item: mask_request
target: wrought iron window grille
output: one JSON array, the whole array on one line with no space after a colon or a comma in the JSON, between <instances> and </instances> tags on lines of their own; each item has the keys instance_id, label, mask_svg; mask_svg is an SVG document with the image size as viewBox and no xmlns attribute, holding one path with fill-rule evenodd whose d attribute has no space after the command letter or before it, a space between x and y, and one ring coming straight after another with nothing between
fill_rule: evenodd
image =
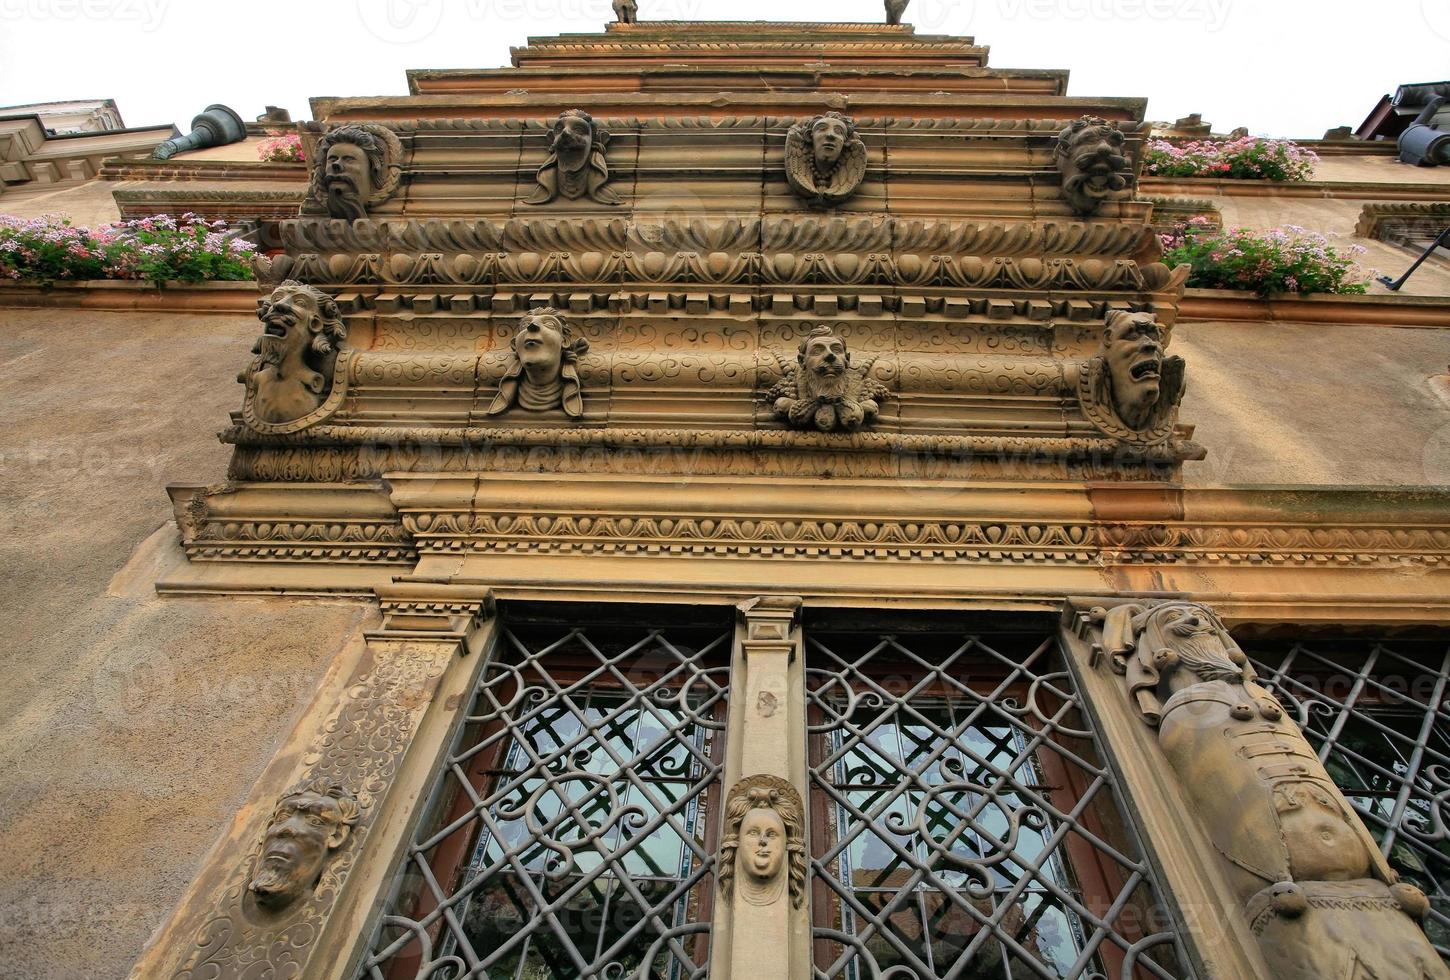
<instances>
[{"instance_id":1,"label":"wrought iron window grille","mask_svg":"<svg viewBox=\"0 0 1450 980\"><path fill-rule=\"evenodd\" d=\"M1245 647L1261 681L1289 708L1335 781L1373 834L1391 866L1406 880L1418 885L1432 900L1425 928L1441 957L1450 962L1450 794L1450 650L1446 643L1341 641L1325 640L1314 643L1249 644Z\"/></svg>"},{"instance_id":2,"label":"wrought iron window grille","mask_svg":"<svg viewBox=\"0 0 1450 980\"><path fill-rule=\"evenodd\" d=\"M1191 977L1180 941L1171 930L1134 831L1122 818L1113 779L1052 638L1022 645L974 636L826 635L806 632L813 835L812 880L815 919L815 976L820 980L864 980L868 978Z\"/></svg>"},{"instance_id":3,"label":"wrought iron window grille","mask_svg":"<svg viewBox=\"0 0 1450 980\"><path fill-rule=\"evenodd\" d=\"M359 975L374 980L397 978L523 980L563 977L695 980L706 975L714 859L714 814L719 802L731 629L529 626L504 627L477 684L467 720L430 795L427 817L410 849Z\"/></svg>"}]
</instances>

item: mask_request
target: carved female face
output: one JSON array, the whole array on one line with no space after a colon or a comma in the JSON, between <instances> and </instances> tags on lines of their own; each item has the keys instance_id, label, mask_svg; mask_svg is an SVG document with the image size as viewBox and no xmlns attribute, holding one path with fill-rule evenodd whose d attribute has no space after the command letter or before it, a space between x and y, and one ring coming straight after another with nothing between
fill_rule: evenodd
<instances>
[{"instance_id":1,"label":"carved female face","mask_svg":"<svg viewBox=\"0 0 1450 980\"><path fill-rule=\"evenodd\" d=\"M1149 313L1116 318L1106 330L1104 345L1104 357L1109 370L1116 407L1121 417L1128 422L1131 416L1150 408L1156 403L1159 396L1163 357L1162 330Z\"/></svg>"},{"instance_id":2,"label":"carved female face","mask_svg":"<svg viewBox=\"0 0 1450 980\"><path fill-rule=\"evenodd\" d=\"M561 368L564 339L562 324L554 316L530 316L521 321L520 329L513 342L514 348L531 381L535 383L552 381L557 376Z\"/></svg>"},{"instance_id":3,"label":"carved female face","mask_svg":"<svg viewBox=\"0 0 1450 980\"><path fill-rule=\"evenodd\" d=\"M818 169L828 172L837 165L846 146L849 133L847 125L843 120L830 117L821 117L814 122L811 133L814 157Z\"/></svg>"},{"instance_id":4,"label":"carved female face","mask_svg":"<svg viewBox=\"0 0 1450 980\"><path fill-rule=\"evenodd\" d=\"M259 903L272 907L286 906L306 893L317 881L328 854L346 839L347 829L336 800L313 792L301 792L287 799L269 825L249 886Z\"/></svg>"},{"instance_id":5,"label":"carved female face","mask_svg":"<svg viewBox=\"0 0 1450 980\"><path fill-rule=\"evenodd\" d=\"M786 828L780 816L775 810L767 808L756 808L748 812L742 820L740 828L739 862L744 873L760 883L766 883L776 878L783 868L787 850Z\"/></svg>"}]
</instances>

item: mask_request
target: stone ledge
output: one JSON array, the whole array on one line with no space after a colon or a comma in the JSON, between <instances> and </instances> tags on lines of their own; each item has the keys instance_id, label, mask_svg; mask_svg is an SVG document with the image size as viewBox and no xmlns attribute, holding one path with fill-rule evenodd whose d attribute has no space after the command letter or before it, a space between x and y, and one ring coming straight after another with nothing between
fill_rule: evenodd
<instances>
[{"instance_id":1,"label":"stone ledge","mask_svg":"<svg viewBox=\"0 0 1450 980\"><path fill-rule=\"evenodd\" d=\"M234 313L254 315L259 291L257 283L253 281L191 283L171 282L160 288L148 282L125 280L87 280L44 285L29 283L0 283L0 308L37 309L86 309L120 311L144 311L190 313Z\"/></svg>"},{"instance_id":2,"label":"stone ledge","mask_svg":"<svg viewBox=\"0 0 1450 980\"><path fill-rule=\"evenodd\" d=\"M1190 288L1179 304L1178 321L1210 321L1214 320L1343 324L1441 329L1450 328L1450 297L1369 295L1328 295L1324 294L1263 298L1252 292L1228 290Z\"/></svg>"},{"instance_id":3,"label":"stone ledge","mask_svg":"<svg viewBox=\"0 0 1450 980\"><path fill-rule=\"evenodd\" d=\"M1215 196L1238 197L1260 197L1432 201L1450 201L1450 184L1364 181L1308 181L1302 182L1232 179L1190 178L1165 178L1146 176L1140 179L1139 195L1210 197Z\"/></svg>"}]
</instances>

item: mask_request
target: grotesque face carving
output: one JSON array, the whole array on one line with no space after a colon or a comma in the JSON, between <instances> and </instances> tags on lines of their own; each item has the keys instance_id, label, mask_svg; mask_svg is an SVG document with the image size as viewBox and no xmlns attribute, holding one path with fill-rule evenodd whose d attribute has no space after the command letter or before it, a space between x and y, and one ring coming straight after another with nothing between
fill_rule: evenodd
<instances>
[{"instance_id":1,"label":"grotesque face carving","mask_svg":"<svg viewBox=\"0 0 1450 980\"><path fill-rule=\"evenodd\" d=\"M545 204L561 196L569 200L586 197L599 203L614 205L621 203L617 195L605 185L610 176L604 154L611 135L593 120L589 113L576 109L562 112L550 130L549 156L536 174L539 186L526 203Z\"/></svg>"},{"instance_id":2,"label":"grotesque face carving","mask_svg":"<svg viewBox=\"0 0 1450 980\"><path fill-rule=\"evenodd\" d=\"M740 852L744 871L760 883L769 882L780 874L786 858L786 830L783 820L775 810L759 808L752 810L743 818L740 829Z\"/></svg>"},{"instance_id":3,"label":"grotesque face carving","mask_svg":"<svg viewBox=\"0 0 1450 980\"><path fill-rule=\"evenodd\" d=\"M738 887L741 900L754 905L770 905L780 901L788 892L793 905L799 906L804 898L805 856L803 812L799 795L789 783L776 777L760 775L744 779L731 790L726 804L725 831L719 858L719 884L728 898Z\"/></svg>"},{"instance_id":4,"label":"grotesque face carving","mask_svg":"<svg viewBox=\"0 0 1450 980\"><path fill-rule=\"evenodd\" d=\"M833 172L840 160L852 132L850 125L839 113L833 112L816 118L812 123L811 131L814 160L819 173L826 174Z\"/></svg>"},{"instance_id":5,"label":"grotesque face carving","mask_svg":"<svg viewBox=\"0 0 1450 980\"><path fill-rule=\"evenodd\" d=\"M279 803L265 833L262 850L256 861L248 887L259 904L273 910L284 908L306 895L314 888L329 854L345 842L359 815L358 804L350 793L333 783L320 780L306 784L284 797Z\"/></svg>"},{"instance_id":6,"label":"grotesque face carving","mask_svg":"<svg viewBox=\"0 0 1450 980\"><path fill-rule=\"evenodd\" d=\"M1103 349L1118 415L1131 424L1144 422L1160 396L1164 353L1162 329L1151 313L1119 315L1109 320L1104 334Z\"/></svg>"},{"instance_id":7,"label":"grotesque face carving","mask_svg":"<svg viewBox=\"0 0 1450 980\"><path fill-rule=\"evenodd\" d=\"M866 152L864 143L857 136L854 121L839 112L832 111L792 126L787 134L785 161L786 177L793 190L813 205L821 206L839 204L851 196L858 188L864 178L866 170Z\"/></svg>"},{"instance_id":8,"label":"grotesque face carving","mask_svg":"<svg viewBox=\"0 0 1450 980\"><path fill-rule=\"evenodd\" d=\"M237 378L247 386L251 412L263 423L284 423L300 419L320 408L330 384L333 365L347 330L333 298L311 286L289 279L278 286L259 306L258 317L264 328L252 350L256 358Z\"/></svg>"},{"instance_id":9,"label":"grotesque face carving","mask_svg":"<svg viewBox=\"0 0 1450 980\"><path fill-rule=\"evenodd\" d=\"M1105 201L1125 196L1133 176L1125 149L1125 136L1115 125L1097 117L1083 117L1061 132L1056 149L1057 163L1063 179L1063 197L1078 215L1089 216L1097 212Z\"/></svg>"},{"instance_id":10,"label":"grotesque face carving","mask_svg":"<svg viewBox=\"0 0 1450 980\"><path fill-rule=\"evenodd\" d=\"M1166 334L1152 313L1113 311L1108 314L1099 353L1079 371L1079 398L1086 416L1104 433L1133 444L1155 445L1170 439L1184 388L1184 363L1182 357L1165 357Z\"/></svg>"},{"instance_id":11,"label":"grotesque face carving","mask_svg":"<svg viewBox=\"0 0 1450 980\"><path fill-rule=\"evenodd\" d=\"M880 403L888 393L884 386L868 376L870 364L859 370L851 368L851 359L845 343L825 324L814 329L799 346L796 365L784 371L785 376L766 395L776 415L797 428L812 428L822 431L853 431L879 417Z\"/></svg>"},{"instance_id":12,"label":"grotesque face carving","mask_svg":"<svg viewBox=\"0 0 1450 980\"><path fill-rule=\"evenodd\" d=\"M530 311L523 318L511 343L514 361L500 383L500 390L489 410L490 415L502 414L515 405L527 411L550 411L562 408L569 417L582 417L582 400L577 362L589 347L587 339L573 337L571 329L558 310L542 307Z\"/></svg>"},{"instance_id":13,"label":"grotesque face carving","mask_svg":"<svg viewBox=\"0 0 1450 980\"><path fill-rule=\"evenodd\" d=\"M320 161L316 184L328 214L336 218L353 219L366 217L368 206L377 199L387 180L388 170L388 148L374 126L346 125L328 132L319 142Z\"/></svg>"}]
</instances>

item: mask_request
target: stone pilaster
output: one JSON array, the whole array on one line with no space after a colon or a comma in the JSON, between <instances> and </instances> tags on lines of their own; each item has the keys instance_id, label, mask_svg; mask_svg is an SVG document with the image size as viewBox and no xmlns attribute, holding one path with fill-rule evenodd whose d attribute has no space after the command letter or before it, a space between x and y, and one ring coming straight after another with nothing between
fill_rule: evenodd
<instances>
[{"instance_id":1,"label":"stone pilaster","mask_svg":"<svg viewBox=\"0 0 1450 980\"><path fill-rule=\"evenodd\" d=\"M378 589L382 628L371 630L291 736L298 752L280 752L174 914L134 969L133 979L218 980L260 976L327 978L346 976L379 895L401 859L439 756L466 710L467 696L492 636L492 595L485 586L404 580ZM306 836L280 830L290 800L306 787L331 787L346 803L348 826L325 842L319 837L309 854ZM295 868L302 887L294 899L258 903L258 871L270 862L284 875ZM320 874L307 860L320 858Z\"/></svg>"},{"instance_id":2,"label":"stone pilaster","mask_svg":"<svg viewBox=\"0 0 1450 980\"><path fill-rule=\"evenodd\" d=\"M720 873L733 882L717 890L710 975L717 980L769 977L780 980L806 980L810 975L810 917L805 893L790 882L793 858L804 863L809 852L805 820L791 820L791 810L806 796L804 662L798 617L801 601L798 597L760 597L741 604L732 661L732 692L728 725L724 785L728 794L722 813L722 841L730 844L739 836L739 847L722 848ZM783 855L773 875L785 883L773 888L770 882L752 882L747 860L752 844L741 831L742 814L750 808L752 795L759 800L755 810L772 809L784 816L785 835L797 850ZM742 871L733 873L724 864L738 860Z\"/></svg>"}]
</instances>

